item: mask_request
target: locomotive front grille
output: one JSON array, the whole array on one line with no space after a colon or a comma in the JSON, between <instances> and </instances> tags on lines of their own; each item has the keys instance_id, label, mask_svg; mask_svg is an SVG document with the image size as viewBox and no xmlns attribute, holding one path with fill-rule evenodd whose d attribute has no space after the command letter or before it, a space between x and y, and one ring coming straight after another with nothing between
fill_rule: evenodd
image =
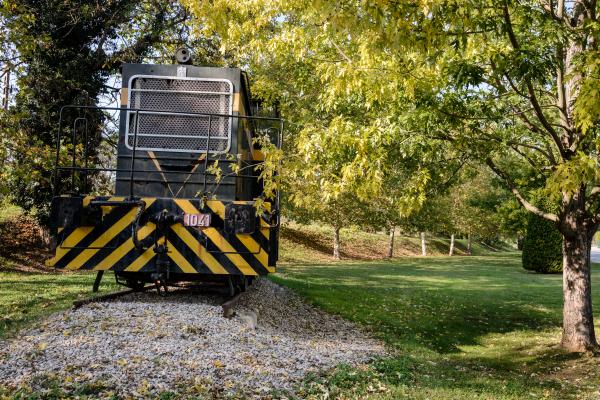
<instances>
[{"instance_id":1,"label":"locomotive front grille","mask_svg":"<svg viewBox=\"0 0 600 400\"><path fill-rule=\"evenodd\" d=\"M142 75L135 75L130 79L128 87L130 108L144 111L127 111L126 145L129 149L133 149L135 133L137 129L136 149L151 151L162 151L196 153L210 152L215 154L228 152L231 142L232 120L228 115L232 114L233 86L230 81L222 79L194 78L182 77ZM193 113L222 115L198 115Z\"/></svg>"}]
</instances>

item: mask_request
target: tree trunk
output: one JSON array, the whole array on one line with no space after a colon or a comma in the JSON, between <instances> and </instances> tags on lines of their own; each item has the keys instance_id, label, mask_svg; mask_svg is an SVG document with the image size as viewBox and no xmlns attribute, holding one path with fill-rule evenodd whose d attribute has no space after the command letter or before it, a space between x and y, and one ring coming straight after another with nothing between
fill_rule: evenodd
<instances>
[{"instance_id":1,"label":"tree trunk","mask_svg":"<svg viewBox=\"0 0 600 400\"><path fill-rule=\"evenodd\" d=\"M451 238L449 252L449 256L452 256L453 254L455 242L455 235L453 234L451 234Z\"/></svg>"},{"instance_id":2,"label":"tree trunk","mask_svg":"<svg viewBox=\"0 0 600 400\"><path fill-rule=\"evenodd\" d=\"M9 105L10 95L10 82L11 72L10 68L7 67L5 70L4 83L4 87L2 103L2 109L7 110Z\"/></svg>"},{"instance_id":3,"label":"tree trunk","mask_svg":"<svg viewBox=\"0 0 600 400\"><path fill-rule=\"evenodd\" d=\"M333 254L334 259L339 260L340 260L340 227L334 227Z\"/></svg>"},{"instance_id":4,"label":"tree trunk","mask_svg":"<svg viewBox=\"0 0 600 400\"><path fill-rule=\"evenodd\" d=\"M389 237L389 241L387 257L389 258L393 258L394 248L395 227L395 225L392 225L391 229L390 227Z\"/></svg>"},{"instance_id":5,"label":"tree trunk","mask_svg":"<svg viewBox=\"0 0 600 400\"><path fill-rule=\"evenodd\" d=\"M421 241L422 256L426 256L427 255L426 250L425 233L426 232L422 232L420 233Z\"/></svg>"},{"instance_id":6,"label":"tree trunk","mask_svg":"<svg viewBox=\"0 0 600 400\"><path fill-rule=\"evenodd\" d=\"M518 236L517 239L517 250L521 251L522 249L523 251L523 242L524 238L520 236Z\"/></svg>"},{"instance_id":7,"label":"tree trunk","mask_svg":"<svg viewBox=\"0 0 600 400\"><path fill-rule=\"evenodd\" d=\"M472 255L472 240L471 233L468 233L467 250L468 255Z\"/></svg>"},{"instance_id":8,"label":"tree trunk","mask_svg":"<svg viewBox=\"0 0 600 400\"><path fill-rule=\"evenodd\" d=\"M574 230L574 235L564 236L563 241L563 329L561 345L565 350L573 352L583 352L598 349L598 344L596 340L593 322L591 295L591 281L590 254L593 234L588 233L585 227Z\"/></svg>"}]
</instances>

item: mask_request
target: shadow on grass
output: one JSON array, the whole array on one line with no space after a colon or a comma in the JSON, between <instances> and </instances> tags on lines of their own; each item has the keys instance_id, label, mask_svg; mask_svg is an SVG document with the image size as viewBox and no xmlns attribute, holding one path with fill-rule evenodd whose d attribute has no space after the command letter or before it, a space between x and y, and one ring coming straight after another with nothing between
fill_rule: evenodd
<instances>
[{"instance_id":1,"label":"shadow on grass","mask_svg":"<svg viewBox=\"0 0 600 400\"><path fill-rule=\"evenodd\" d=\"M459 258L442 258L397 260L387 263L362 263L342 265L323 265L316 267L298 267L284 268L281 276L275 276L275 280L293 288L310 298L313 302L329 311L368 325L387 342L394 346L413 343L441 353L452 353L460 351L461 346L477 345L480 337L493 333L554 328L560 325L561 299L560 277L532 275L522 271L514 257L463 257Z\"/></svg>"},{"instance_id":2,"label":"shadow on grass","mask_svg":"<svg viewBox=\"0 0 600 400\"><path fill-rule=\"evenodd\" d=\"M392 349L388 371L377 379L399 376L407 377L408 381L392 388L391 398L463 398L467 399L578 398L583 381L589 387L600 380L597 358L564 353L558 346L562 306L562 284L560 276L532 274L522 270L518 254L500 254L482 257L404 258L381 262L284 267L272 279L294 289L325 310L366 325ZM593 300L600 299L600 289L594 287ZM369 380L363 389L368 392Z\"/></svg>"}]
</instances>

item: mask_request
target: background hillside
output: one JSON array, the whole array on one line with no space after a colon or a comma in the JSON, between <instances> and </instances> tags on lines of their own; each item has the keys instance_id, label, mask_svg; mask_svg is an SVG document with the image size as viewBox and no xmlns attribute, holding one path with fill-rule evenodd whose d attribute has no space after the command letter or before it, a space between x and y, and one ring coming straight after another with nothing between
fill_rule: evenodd
<instances>
[{"instance_id":1,"label":"background hillside","mask_svg":"<svg viewBox=\"0 0 600 400\"><path fill-rule=\"evenodd\" d=\"M332 254L333 238L333 228L327 225L312 224L308 225L287 222L282 225L280 248L280 263L315 263L335 260ZM374 260L386 258L389 242L389 236L381 232L367 232L356 227L340 230L341 248L341 258L347 260ZM421 256L421 243L419 237L396 234L394 241L394 257L415 256ZM451 239L442 237L426 236L427 256L439 256L448 255ZM472 255L483 255L495 252L515 250L503 242L491 247L481 242L473 242ZM456 256L467 255L467 239L456 239L454 252Z\"/></svg>"}]
</instances>

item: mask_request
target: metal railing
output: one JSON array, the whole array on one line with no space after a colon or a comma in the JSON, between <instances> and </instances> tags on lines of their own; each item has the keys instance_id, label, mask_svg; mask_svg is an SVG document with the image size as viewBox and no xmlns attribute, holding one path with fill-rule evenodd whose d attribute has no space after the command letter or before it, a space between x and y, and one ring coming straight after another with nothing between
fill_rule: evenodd
<instances>
[{"instance_id":1,"label":"metal railing","mask_svg":"<svg viewBox=\"0 0 600 400\"><path fill-rule=\"evenodd\" d=\"M232 163L238 161L225 158L220 154L216 157L211 157L210 144L212 122L214 118L229 118L233 121L247 120L254 134L263 131L274 135L270 140L277 148L282 149L284 121L280 118L207 113L197 113L168 111L168 115L192 115L201 118L208 118L208 125L207 132L201 132L197 135L186 136L192 138L207 138L203 161L204 167L201 171L196 168L189 171L152 170L136 168L136 160L151 160L151 156L140 156L138 150L139 114L147 112L162 112L157 110L117 107L87 106L68 105L62 107L60 111L58 131L56 141L56 152L55 165L53 173L53 188L54 196L59 195L62 184L61 177L61 172L70 172L70 182L71 194L82 194L76 183L76 175L84 176L82 188L85 194L89 188L88 182L89 176L99 173L115 173L115 187L118 181L128 180L128 199L135 199L134 182L164 182L163 180L149 179L147 175L152 173L160 173L168 183L187 185L203 185L202 194L207 193L208 176L214 176L218 174L207 172L209 163L217 161L224 163ZM130 115L134 114L133 144L130 150L130 154L119 154L117 143L114 158L129 157L129 168L111 168L94 165L89 165L90 158L96 154L88 152L90 144L89 131L90 125L87 117L81 114L97 112L95 117L102 121L101 113L111 112ZM78 115L71 118L73 122L71 138L71 146L72 152L70 166L62 165L60 161L64 126L67 112L77 111ZM166 161L182 161L191 159L163 152L154 158ZM258 179L257 175L236 173L224 175L221 179L228 178L242 179L247 178ZM183 181L165 179L170 174L187 175L188 179ZM83 162L77 162L77 144L83 144ZM279 194L277 195L275 208L279 209ZM192 176L197 177L202 175L200 180L189 180ZM147 177L141 179L135 177L141 173ZM268 124L267 129L262 129L261 124ZM231 149L229 154L235 154L237 149ZM126 132L120 132L119 136L124 138ZM76 133L83 128L81 135ZM129 126L125 126L125 130L129 131ZM99 145L102 138L94 145ZM78 135L83 137L78 141ZM248 143L251 148L254 143ZM246 167L252 167L251 163ZM190 150L197 153L201 152Z\"/></svg>"}]
</instances>

